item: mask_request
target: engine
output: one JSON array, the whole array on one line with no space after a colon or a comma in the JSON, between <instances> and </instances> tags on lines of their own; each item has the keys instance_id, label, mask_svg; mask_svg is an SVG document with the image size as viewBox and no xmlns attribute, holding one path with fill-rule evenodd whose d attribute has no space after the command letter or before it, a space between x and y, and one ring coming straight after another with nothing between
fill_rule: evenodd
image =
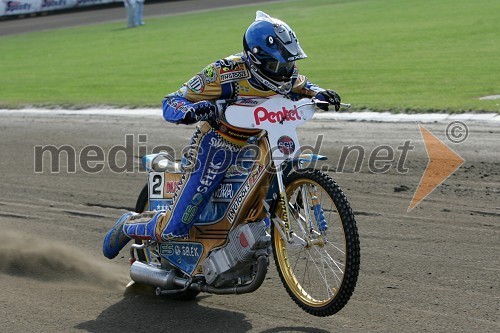
<instances>
[{"instance_id":1,"label":"engine","mask_svg":"<svg viewBox=\"0 0 500 333\"><path fill-rule=\"evenodd\" d=\"M254 263L259 255L269 255L268 251L271 243L271 237L267 231L266 225L264 221L242 224L233 229L228 235L228 242L225 247L215 250L202 262L203 273L207 283L215 287L226 287L235 285L236 283L243 284L252 280L255 267Z\"/></svg>"}]
</instances>

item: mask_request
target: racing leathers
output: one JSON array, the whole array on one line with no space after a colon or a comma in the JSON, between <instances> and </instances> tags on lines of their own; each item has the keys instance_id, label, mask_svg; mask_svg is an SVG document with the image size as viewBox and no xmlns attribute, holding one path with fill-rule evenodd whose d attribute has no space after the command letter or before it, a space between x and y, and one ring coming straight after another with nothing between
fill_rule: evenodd
<instances>
[{"instance_id":1,"label":"racing leathers","mask_svg":"<svg viewBox=\"0 0 500 333\"><path fill-rule=\"evenodd\" d=\"M236 163L237 155L245 145L248 138L257 134L261 130L249 130L234 127L218 116L218 109L214 101L219 100L252 97L267 97L278 94L254 79L242 54L236 54L210 64L192 78L177 91L165 97L163 101L163 116L169 122L180 124L193 124L199 122L191 141L188 152L183 160L185 172L177 188L171 205L165 210L148 212L141 214L130 214L118 221L114 228L108 234L118 251L106 247L106 238L103 251L107 257L115 257L128 240L121 233L121 229L130 238L163 242L174 239L187 237L190 229L197 220L197 216L202 212L212 194L223 179L226 169ZM303 97L312 97L325 90L308 81L306 77L299 74L295 67L287 97L296 100Z\"/></svg>"}]
</instances>

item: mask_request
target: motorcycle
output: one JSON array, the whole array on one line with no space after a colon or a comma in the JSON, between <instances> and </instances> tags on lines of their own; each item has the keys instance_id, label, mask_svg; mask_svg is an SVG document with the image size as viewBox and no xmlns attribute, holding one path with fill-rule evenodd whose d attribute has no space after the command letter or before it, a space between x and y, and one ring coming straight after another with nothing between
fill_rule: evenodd
<instances>
[{"instance_id":1,"label":"motorcycle","mask_svg":"<svg viewBox=\"0 0 500 333\"><path fill-rule=\"evenodd\" d=\"M307 165L327 158L321 155L301 153L296 128L311 119L320 104L325 102L309 98L293 101L278 95L267 98L251 98L226 100L225 118L230 125L245 129L260 129L259 134L249 139L237 162L226 171L225 178L213 194L207 206L200 214L187 239L159 243L147 240L136 240L130 249L131 260L130 277L134 282L154 287L157 295L164 295L179 299L193 299L201 292L215 294L241 294L255 292L265 280L272 253L279 276L287 292L296 304L311 315L327 316L337 313L346 305L355 288L360 265L360 247L355 218L345 195L337 184L329 175ZM148 181L137 198L136 212L165 209L172 203L175 190L181 180L184 166L165 152L142 157L142 162L148 173Z\"/></svg>"}]
</instances>

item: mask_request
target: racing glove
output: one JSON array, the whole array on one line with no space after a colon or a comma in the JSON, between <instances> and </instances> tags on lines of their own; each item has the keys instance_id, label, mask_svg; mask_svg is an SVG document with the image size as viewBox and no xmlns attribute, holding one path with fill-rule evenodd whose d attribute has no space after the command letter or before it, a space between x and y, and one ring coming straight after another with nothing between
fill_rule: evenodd
<instances>
[{"instance_id":1,"label":"racing glove","mask_svg":"<svg viewBox=\"0 0 500 333\"><path fill-rule=\"evenodd\" d=\"M210 121L216 119L218 113L217 106L207 101L203 102L199 102L200 107L198 107L195 113L196 113L196 120L199 121ZM197 104L199 103L194 103Z\"/></svg>"},{"instance_id":2,"label":"racing glove","mask_svg":"<svg viewBox=\"0 0 500 333\"><path fill-rule=\"evenodd\" d=\"M206 121L213 127L217 129L223 117L225 109L227 106L225 100L217 100L214 105L210 102L206 101L196 103L194 104L202 103L203 107L196 109L196 121Z\"/></svg>"},{"instance_id":3,"label":"racing glove","mask_svg":"<svg viewBox=\"0 0 500 333\"><path fill-rule=\"evenodd\" d=\"M315 96L315 97L320 100L325 101L332 105L334 105L335 109L337 112L340 108L341 98L336 91L332 90L325 90L320 92ZM323 105L325 106L319 106L322 110L327 111L328 111L328 105Z\"/></svg>"},{"instance_id":4,"label":"racing glove","mask_svg":"<svg viewBox=\"0 0 500 333\"><path fill-rule=\"evenodd\" d=\"M183 119L180 119L179 123L188 124L192 124L196 123L200 121L211 121L215 119L217 114L217 107L211 103L207 101L201 101L196 103L191 104L189 107L185 107L183 111L184 113Z\"/></svg>"},{"instance_id":5,"label":"racing glove","mask_svg":"<svg viewBox=\"0 0 500 333\"><path fill-rule=\"evenodd\" d=\"M167 121L178 124L193 124L202 121L209 121L216 120L219 115L218 107L212 103L206 100L193 103L185 98L173 95L170 95L165 97L162 103L163 107L163 116Z\"/></svg>"}]
</instances>

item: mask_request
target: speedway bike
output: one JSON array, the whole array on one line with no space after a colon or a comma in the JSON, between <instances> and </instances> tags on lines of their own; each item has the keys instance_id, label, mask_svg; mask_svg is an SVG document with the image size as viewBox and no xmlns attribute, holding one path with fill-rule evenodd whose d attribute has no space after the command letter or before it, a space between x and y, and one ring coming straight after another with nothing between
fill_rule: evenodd
<instances>
[{"instance_id":1,"label":"speedway bike","mask_svg":"<svg viewBox=\"0 0 500 333\"><path fill-rule=\"evenodd\" d=\"M157 295L164 295L180 299L192 299L201 292L215 294L241 294L255 292L264 281L272 258L282 283L295 303L305 311L316 316L329 316L341 310L348 302L355 288L360 265L360 247L355 218L345 195L335 181L327 174L310 166L327 157L321 155L301 152L296 127L312 119L322 101L308 98L294 101L279 95L267 98L248 98L222 101L227 105L224 115L227 123L238 128L256 130L260 134L250 137L235 164L227 169L225 178L212 195L207 206L199 215L187 238L161 243L137 239L130 249L131 260L130 275L133 282L154 287ZM175 161L168 153L162 153L144 156L141 161L148 172L148 181L137 198L136 212L166 209L172 202L176 188L182 180L184 165Z\"/></svg>"}]
</instances>

